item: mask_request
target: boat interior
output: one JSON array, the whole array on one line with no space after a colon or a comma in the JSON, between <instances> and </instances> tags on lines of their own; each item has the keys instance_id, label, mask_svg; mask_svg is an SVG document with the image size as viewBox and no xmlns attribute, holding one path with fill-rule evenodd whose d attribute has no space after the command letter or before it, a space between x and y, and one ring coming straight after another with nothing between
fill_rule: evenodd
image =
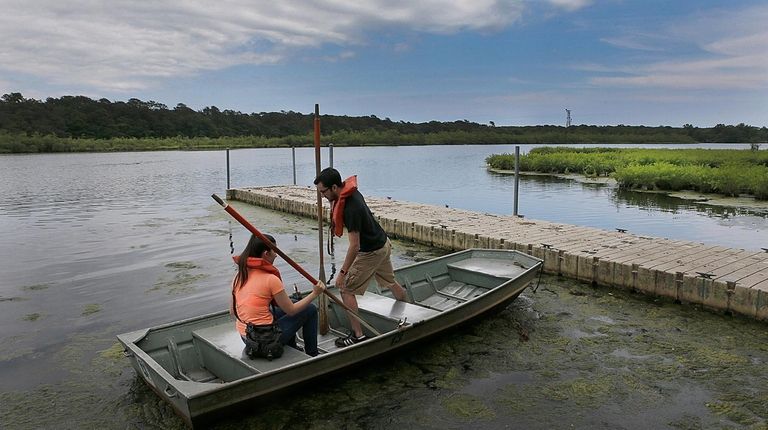
<instances>
[{"instance_id":1,"label":"boat interior","mask_svg":"<svg viewBox=\"0 0 768 430\"><path fill-rule=\"evenodd\" d=\"M368 291L358 298L359 315L370 325L383 334L439 315L508 282L529 270L533 264L531 258L522 254L517 259L501 258L487 251L474 250L470 257L452 259L448 256L426 263L419 263L396 270L396 278L406 289L409 303L395 300L389 291L380 289L375 280L371 281ZM177 380L217 384L234 381L260 373L265 373L313 358L300 349L285 346L283 355L270 361L262 358L251 359L245 353L244 344L227 311L151 329L135 344ZM327 313L330 329L326 335L319 335L318 342L321 355L331 353L339 348L333 343L337 338L346 336L350 327L347 311L329 299ZM299 348L304 344L298 333L297 342ZM330 292L339 297L338 290L330 288ZM367 336L373 336L371 330L365 329ZM147 370L142 369L148 377Z\"/></svg>"}]
</instances>

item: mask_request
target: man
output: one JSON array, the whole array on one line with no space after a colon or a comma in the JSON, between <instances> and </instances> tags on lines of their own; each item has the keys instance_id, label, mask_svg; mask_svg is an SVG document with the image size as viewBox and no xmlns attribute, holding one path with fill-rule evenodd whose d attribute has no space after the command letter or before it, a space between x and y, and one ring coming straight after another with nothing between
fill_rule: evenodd
<instances>
[{"instance_id":1,"label":"man","mask_svg":"<svg viewBox=\"0 0 768 430\"><path fill-rule=\"evenodd\" d=\"M343 227L347 228L349 244L346 256L336 278L336 285L340 290L343 303L355 312L359 311L355 295L363 295L370 281L375 277L381 288L389 288L397 300L406 301L406 290L395 281L391 259L391 243L386 234L373 216L362 195L357 189L357 179L354 175L342 182L340 173L332 168L325 168L314 181L318 191L332 204L332 219L331 226L333 234L340 237L343 233ZM352 332L348 337L336 339L337 347L346 347L365 340L360 322L353 317L349 316Z\"/></svg>"}]
</instances>

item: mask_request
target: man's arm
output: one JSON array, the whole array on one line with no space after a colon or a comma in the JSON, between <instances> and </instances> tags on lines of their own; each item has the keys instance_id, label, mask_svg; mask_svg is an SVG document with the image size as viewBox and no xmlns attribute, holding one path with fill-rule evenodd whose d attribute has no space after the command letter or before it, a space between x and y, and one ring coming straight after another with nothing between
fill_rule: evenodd
<instances>
[{"instance_id":1,"label":"man's arm","mask_svg":"<svg viewBox=\"0 0 768 430\"><path fill-rule=\"evenodd\" d=\"M346 278L346 273L350 268L358 253L360 246L360 232L356 231L352 232L348 231L349 246L343 263L339 271L339 273L336 279L336 285L339 289L343 286Z\"/></svg>"}]
</instances>

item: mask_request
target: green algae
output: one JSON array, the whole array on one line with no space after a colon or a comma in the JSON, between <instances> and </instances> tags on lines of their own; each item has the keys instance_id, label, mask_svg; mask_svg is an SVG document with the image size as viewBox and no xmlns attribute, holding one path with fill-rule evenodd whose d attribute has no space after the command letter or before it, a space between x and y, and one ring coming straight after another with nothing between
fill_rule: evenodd
<instances>
[{"instance_id":1,"label":"green algae","mask_svg":"<svg viewBox=\"0 0 768 430\"><path fill-rule=\"evenodd\" d=\"M681 362L686 365L697 368L703 368L707 369L718 368L726 369L731 367L745 364L749 361L748 357L741 356L725 350L704 345L697 349L692 350L689 354L685 354L681 356Z\"/></svg>"},{"instance_id":2,"label":"green algae","mask_svg":"<svg viewBox=\"0 0 768 430\"><path fill-rule=\"evenodd\" d=\"M165 267L169 269L169 273L163 274L147 292L165 291L168 295L177 295L188 294L194 291L197 285L200 281L209 277L207 273L193 273L193 271L202 271L201 267L193 262L189 261L167 263Z\"/></svg>"},{"instance_id":3,"label":"green algae","mask_svg":"<svg viewBox=\"0 0 768 430\"><path fill-rule=\"evenodd\" d=\"M98 304L86 304L83 309L81 316L88 316L97 313L101 311L101 306Z\"/></svg>"},{"instance_id":4,"label":"green algae","mask_svg":"<svg viewBox=\"0 0 768 430\"><path fill-rule=\"evenodd\" d=\"M740 393L732 393L723 395L715 402L706 404L708 407L717 413L725 414L727 411L729 415L740 416L745 415L750 424L757 421L750 418L753 417L768 417L768 393L761 391L762 392Z\"/></svg>"},{"instance_id":5,"label":"green algae","mask_svg":"<svg viewBox=\"0 0 768 430\"><path fill-rule=\"evenodd\" d=\"M537 403L543 400L543 392L541 388L530 384L509 384L500 388L496 393L494 400L497 410L501 413L505 414L516 415L535 407Z\"/></svg>"},{"instance_id":6,"label":"green algae","mask_svg":"<svg viewBox=\"0 0 768 430\"><path fill-rule=\"evenodd\" d=\"M32 353L33 349L29 346L24 346L23 341L29 336L33 336L38 334L39 329L29 333L25 336L19 335L11 336L2 338L2 342L0 342L0 362L12 360Z\"/></svg>"},{"instance_id":7,"label":"green algae","mask_svg":"<svg viewBox=\"0 0 768 430\"><path fill-rule=\"evenodd\" d=\"M582 406L596 406L605 401L611 394L614 388L614 382L608 377L600 377L594 379L578 378L568 381L554 383L546 385L543 390L546 397L553 400L564 401L570 401Z\"/></svg>"},{"instance_id":8,"label":"green algae","mask_svg":"<svg viewBox=\"0 0 768 430\"><path fill-rule=\"evenodd\" d=\"M479 399L477 397L465 394L458 394L449 397L443 400L442 404L446 411L454 416L462 419L481 420L486 420L495 417L495 413Z\"/></svg>"},{"instance_id":9,"label":"green algae","mask_svg":"<svg viewBox=\"0 0 768 430\"><path fill-rule=\"evenodd\" d=\"M540 406L549 401L559 402L564 410L597 407L606 402L629 402L651 408L669 401L671 395L682 394L678 385L681 381L702 385L723 395L765 383L766 357L761 346L766 339L765 329L761 324L736 317L725 317L622 291L604 289L578 284L570 286L564 295L555 285L570 282L548 277L546 286L540 292L550 289L557 300L538 301L537 310L541 313L526 342L520 342L517 347L527 350L528 354L507 354L514 358L515 369L531 369L538 376L536 384L517 384L503 387L496 394L498 407L512 413L528 410L532 402ZM768 419L764 399L752 401L753 395L739 397L728 397L735 406L725 409L729 420L745 426L763 425ZM718 418L705 417L704 423L714 424ZM490 333L486 341L493 344L497 337ZM686 428L681 421L670 420L679 428ZM748 346L744 345L745 339L753 339ZM724 411L717 416L726 416Z\"/></svg>"},{"instance_id":10,"label":"green algae","mask_svg":"<svg viewBox=\"0 0 768 430\"><path fill-rule=\"evenodd\" d=\"M174 275L172 279L157 281L149 291L158 291L165 290L167 293L172 295L188 293L195 290L195 284L201 280L207 278L209 275L201 274L178 273Z\"/></svg>"},{"instance_id":11,"label":"green algae","mask_svg":"<svg viewBox=\"0 0 768 430\"><path fill-rule=\"evenodd\" d=\"M179 430L187 428L167 404L161 400L128 369L121 344L114 341L113 332L111 328L101 333L90 335L75 335L52 354L68 377L62 383L42 385L32 390L0 392L0 422L15 429L62 428L122 428L119 423L142 422L141 428L159 428L173 430ZM34 415L28 411L37 411Z\"/></svg>"},{"instance_id":12,"label":"green algae","mask_svg":"<svg viewBox=\"0 0 768 430\"><path fill-rule=\"evenodd\" d=\"M116 377L126 372L124 358L124 349L122 345L117 342L110 347L104 350L98 351L97 355L93 358L91 363L93 367L99 371L99 373L110 375L112 377Z\"/></svg>"},{"instance_id":13,"label":"green algae","mask_svg":"<svg viewBox=\"0 0 768 430\"><path fill-rule=\"evenodd\" d=\"M37 313L32 313L25 315L22 319L26 321L37 321L41 316L41 314Z\"/></svg>"},{"instance_id":14,"label":"green algae","mask_svg":"<svg viewBox=\"0 0 768 430\"><path fill-rule=\"evenodd\" d=\"M22 286L21 289L25 291L39 291L47 289L50 287L50 284L44 283L42 284L36 284L32 285Z\"/></svg>"},{"instance_id":15,"label":"green algae","mask_svg":"<svg viewBox=\"0 0 768 430\"><path fill-rule=\"evenodd\" d=\"M188 261L184 261L180 262L173 262L165 264L165 268L175 269L190 270L199 268L199 266L192 262Z\"/></svg>"},{"instance_id":16,"label":"green algae","mask_svg":"<svg viewBox=\"0 0 768 430\"><path fill-rule=\"evenodd\" d=\"M703 427L701 418L693 415L685 414L684 416L676 420L669 422L668 425L673 428L679 430L701 430L705 427Z\"/></svg>"},{"instance_id":17,"label":"green algae","mask_svg":"<svg viewBox=\"0 0 768 430\"><path fill-rule=\"evenodd\" d=\"M116 342L109 347L109 348L99 351L98 354L101 359L107 360L111 360L115 361L123 359L124 355L123 353L124 347L118 342Z\"/></svg>"},{"instance_id":18,"label":"green algae","mask_svg":"<svg viewBox=\"0 0 768 430\"><path fill-rule=\"evenodd\" d=\"M714 413L723 416L736 423L743 425L750 425L758 423L751 412L736 403L724 401L719 401L715 402L709 402L705 405Z\"/></svg>"},{"instance_id":19,"label":"green algae","mask_svg":"<svg viewBox=\"0 0 768 430\"><path fill-rule=\"evenodd\" d=\"M181 430L185 428L183 422L173 416L170 408L155 401L125 408L120 405L105 401L110 395L110 390L123 390L121 386L108 385L97 388L85 383L76 383L70 381L62 384L42 386L33 391L17 392L12 391L0 393L0 420L6 428L21 429L95 428L105 429L122 428L118 423L141 419L144 424L140 428L159 428L173 430Z\"/></svg>"},{"instance_id":20,"label":"green algae","mask_svg":"<svg viewBox=\"0 0 768 430\"><path fill-rule=\"evenodd\" d=\"M625 428L764 428L768 418L768 401L763 388L768 382L768 354L763 347L768 338L765 325L736 317L722 316L618 290L608 290L546 276L536 295L529 291L506 310L384 359L375 361L312 384L288 400L270 401L245 415L215 423L214 429L263 428L456 428L471 425L499 428L512 419L521 428L581 427ZM73 378L44 392L34 390L23 393L36 399L2 396L0 402L40 408L52 397L59 397L60 414L77 426L119 428L91 412L95 405L110 412L118 421L146 428L184 428L171 409L136 377L111 334L70 338L69 345L53 353ZM12 423L15 428L46 428L56 424L52 416L32 417L9 406L0 406L0 421ZM97 388L88 380L103 380L106 388ZM502 378L512 373L519 375L508 381ZM697 388L697 395L689 395L690 386ZM87 352L88 345L98 345L94 352ZM474 384L486 381L479 390Z\"/></svg>"},{"instance_id":21,"label":"green algae","mask_svg":"<svg viewBox=\"0 0 768 430\"><path fill-rule=\"evenodd\" d=\"M447 372L440 377L435 380L434 385L437 388L459 388L464 385L459 378L461 374L458 368L454 367L450 367Z\"/></svg>"}]
</instances>

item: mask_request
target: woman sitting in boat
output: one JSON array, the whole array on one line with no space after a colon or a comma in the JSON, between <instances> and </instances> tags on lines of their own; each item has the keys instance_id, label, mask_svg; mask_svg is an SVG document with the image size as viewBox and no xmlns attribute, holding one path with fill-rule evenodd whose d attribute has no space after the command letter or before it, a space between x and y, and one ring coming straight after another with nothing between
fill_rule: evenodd
<instances>
[{"instance_id":1,"label":"woman sitting in boat","mask_svg":"<svg viewBox=\"0 0 768 430\"><path fill-rule=\"evenodd\" d=\"M301 327L305 353L311 356L317 356L318 312L312 301L323 292L326 286L319 281L311 293L294 303L285 291L278 269L272 264L278 254L253 234L241 255L234 258L238 271L233 281L233 298L236 304L232 308L232 314L237 317L236 328L245 342L246 324L267 325L276 320L282 331L280 343L296 348L296 334ZM276 243L272 236L265 235L272 243Z\"/></svg>"}]
</instances>

